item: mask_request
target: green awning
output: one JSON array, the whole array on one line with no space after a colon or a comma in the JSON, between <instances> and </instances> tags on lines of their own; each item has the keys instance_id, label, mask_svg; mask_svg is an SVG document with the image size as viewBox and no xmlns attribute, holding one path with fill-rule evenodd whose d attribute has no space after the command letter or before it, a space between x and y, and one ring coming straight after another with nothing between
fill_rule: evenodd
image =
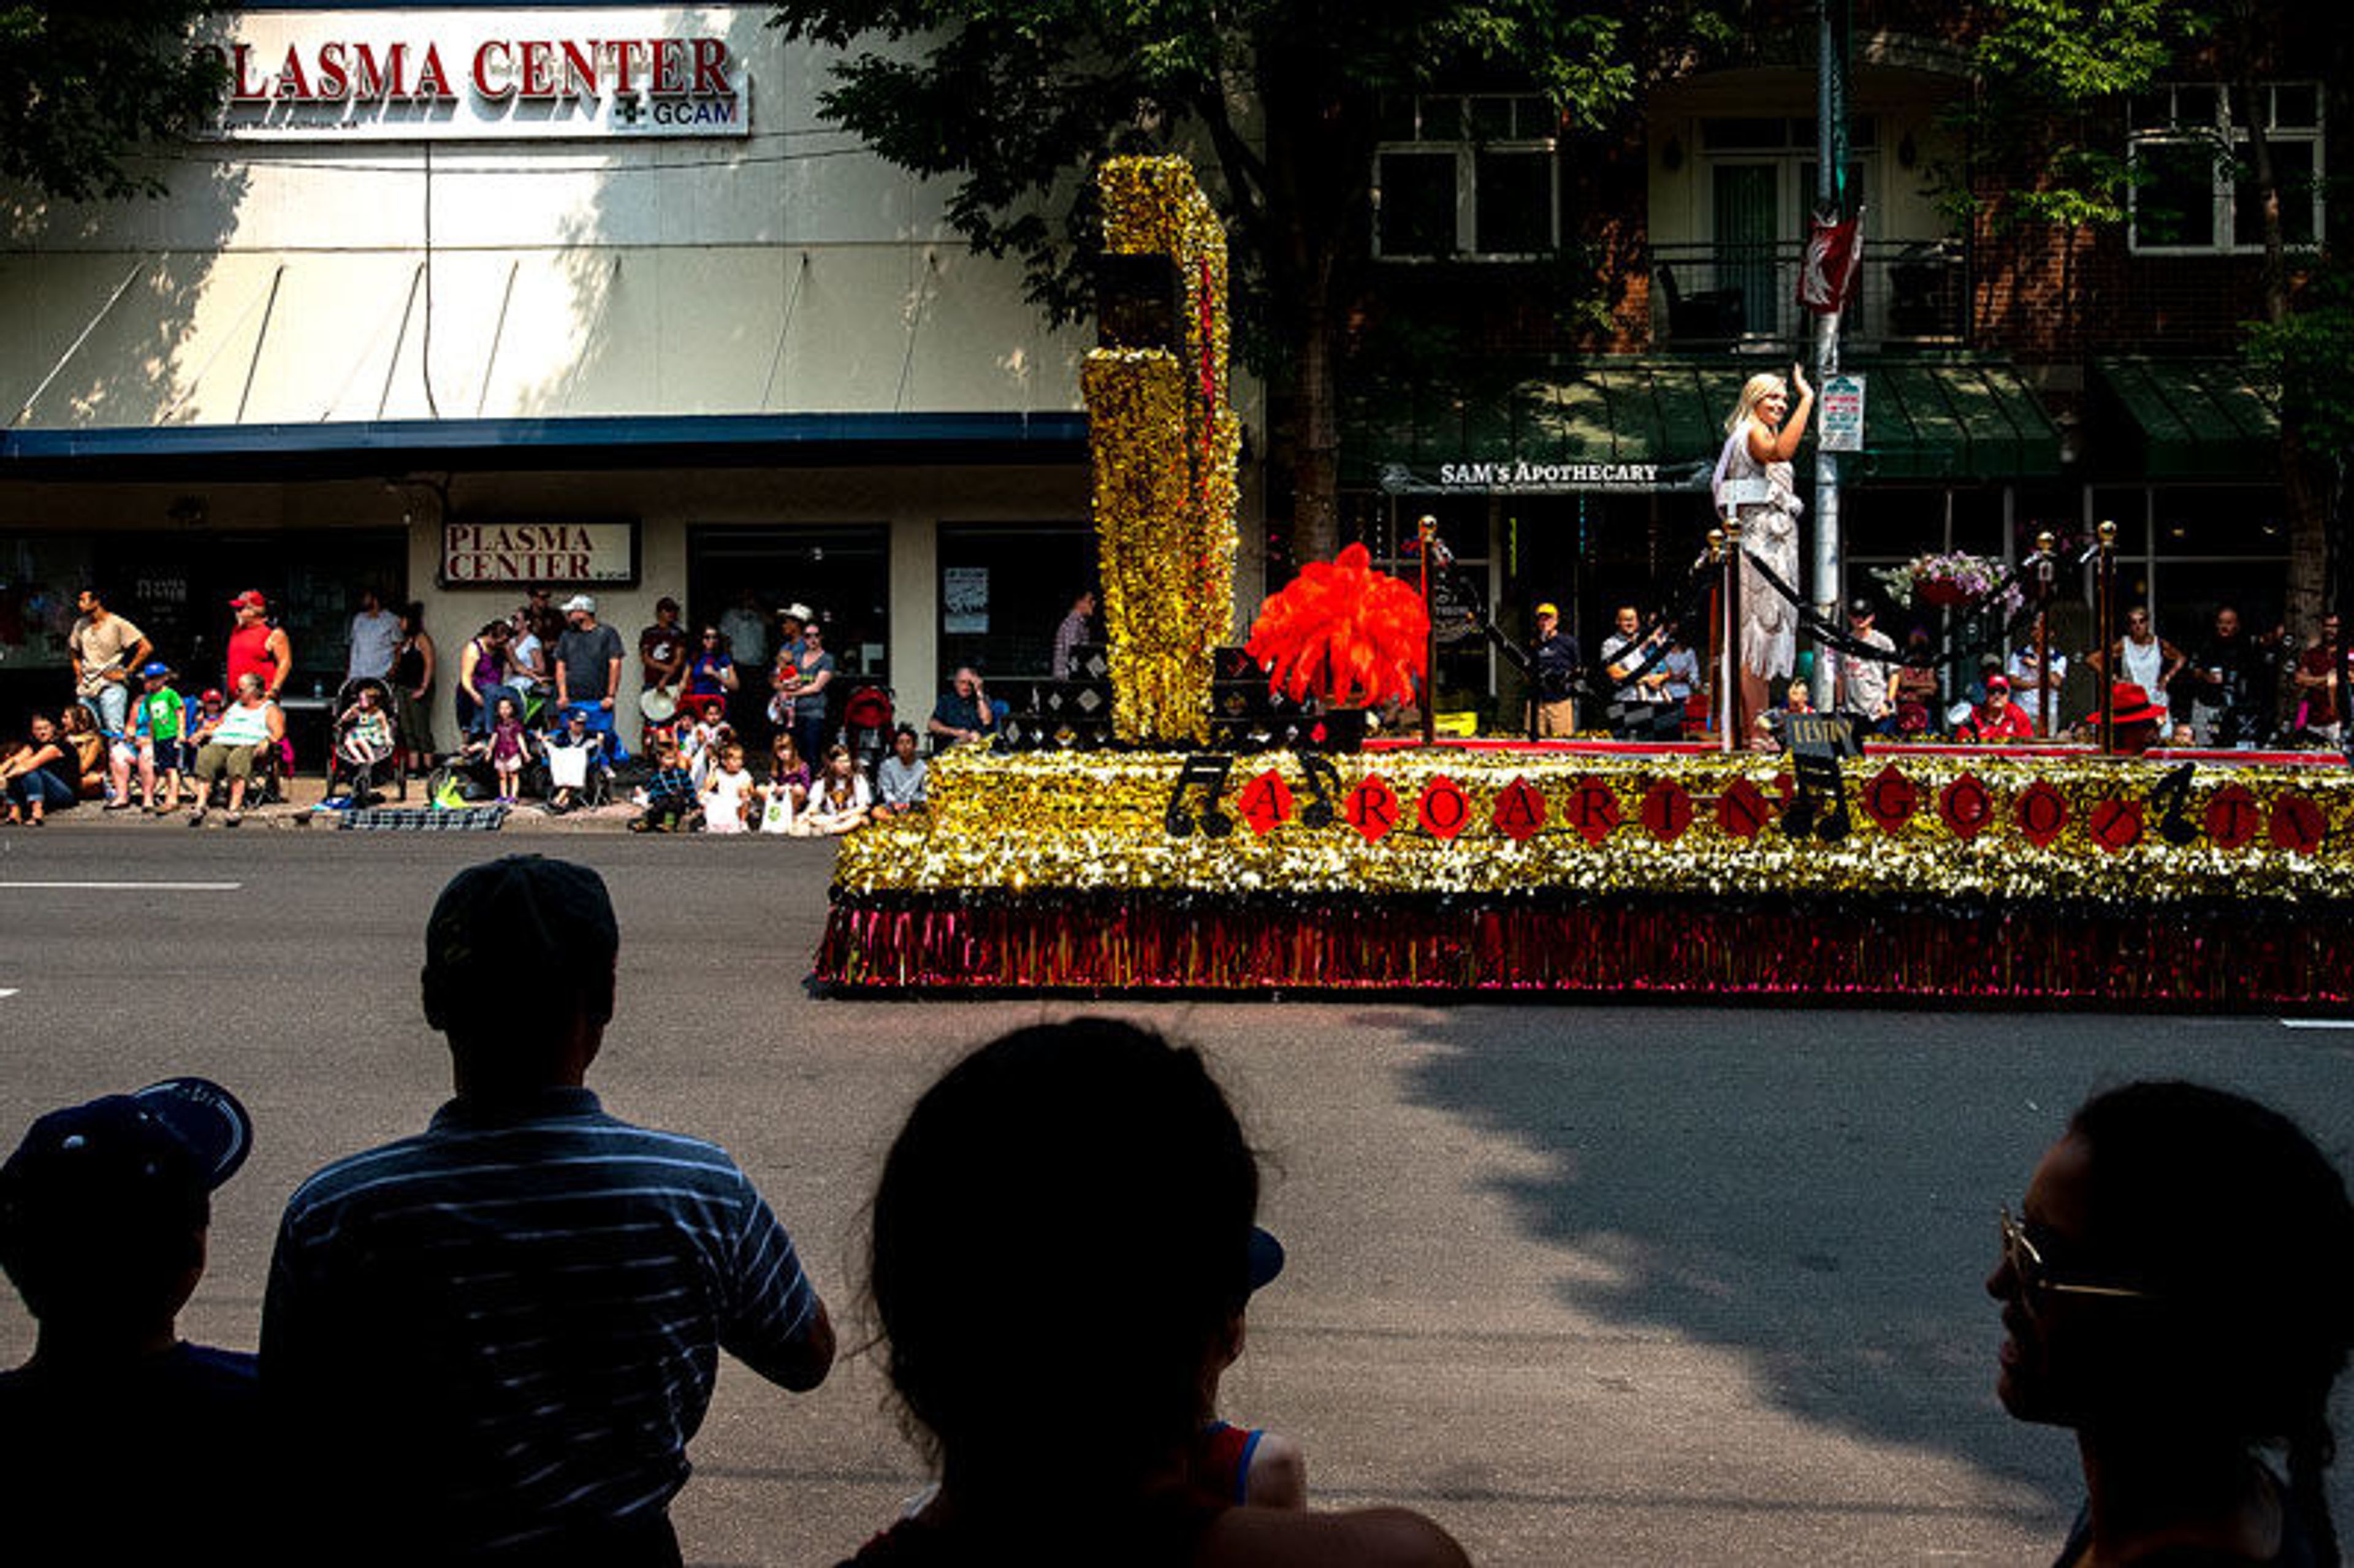
<instances>
[{"instance_id":1,"label":"green awning","mask_svg":"<svg viewBox=\"0 0 2354 1568\"><path fill-rule=\"evenodd\" d=\"M1342 437L1344 483L1406 493L1693 490L1703 488L1723 442L1723 422L1746 376L1766 366L1763 362L1612 356L1535 376L1449 383L1429 380L1357 397L1346 408ZM1844 457L1842 475L1850 481L2000 480L2056 475L2059 465L2059 432L2012 366L1996 358L1945 357L1859 362L1847 367L1866 381L1865 450Z\"/></svg>"},{"instance_id":2,"label":"green awning","mask_svg":"<svg viewBox=\"0 0 2354 1568\"><path fill-rule=\"evenodd\" d=\"M2278 477L2280 471L2280 424L2274 402L2250 380L2244 365L2234 359L2104 356L2093 362L2104 399L2094 408L2105 470L2149 479Z\"/></svg>"}]
</instances>

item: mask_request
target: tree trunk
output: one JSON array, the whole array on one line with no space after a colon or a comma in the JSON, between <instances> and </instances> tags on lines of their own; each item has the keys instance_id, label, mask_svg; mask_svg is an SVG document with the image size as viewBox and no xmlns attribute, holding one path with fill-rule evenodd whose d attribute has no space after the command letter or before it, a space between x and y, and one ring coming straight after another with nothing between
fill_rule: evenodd
<instances>
[{"instance_id":1,"label":"tree trunk","mask_svg":"<svg viewBox=\"0 0 2354 1568\"><path fill-rule=\"evenodd\" d=\"M1339 548L1338 486L1340 436L1338 369L1341 345L1328 299L1304 301L1302 340L1295 365L1292 396L1293 565L1332 559Z\"/></svg>"}]
</instances>

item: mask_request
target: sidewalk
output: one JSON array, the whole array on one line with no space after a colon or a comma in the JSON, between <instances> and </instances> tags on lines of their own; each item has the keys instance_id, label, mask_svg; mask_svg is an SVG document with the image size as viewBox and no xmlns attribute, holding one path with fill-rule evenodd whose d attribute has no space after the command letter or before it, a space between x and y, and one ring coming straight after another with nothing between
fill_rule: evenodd
<instances>
[{"instance_id":1,"label":"sidewalk","mask_svg":"<svg viewBox=\"0 0 2354 1568\"><path fill-rule=\"evenodd\" d=\"M248 810L237 832L311 829L325 832L339 831L338 812L318 810L324 795L324 781L314 771L297 776L290 784L288 800ZM641 810L623 800L597 808L552 816L539 801L526 801L511 809L500 831L533 832L620 832ZM49 813L48 827L74 830L189 832L190 812L186 807L159 819L137 809L108 811L98 801L86 800L64 811ZM424 779L411 779L406 801L398 800L388 789L383 791L379 806L421 808L428 804ZM196 831L206 832L223 831L224 812L216 807Z\"/></svg>"}]
</instances>

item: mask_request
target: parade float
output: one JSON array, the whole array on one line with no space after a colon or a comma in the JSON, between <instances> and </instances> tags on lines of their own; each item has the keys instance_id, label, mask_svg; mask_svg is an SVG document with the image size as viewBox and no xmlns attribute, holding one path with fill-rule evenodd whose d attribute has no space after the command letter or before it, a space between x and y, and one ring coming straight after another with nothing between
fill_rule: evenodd
<instances>
[{"instance_id":1,"label":"parade float","mask_svg":"<svg viewBox=\"0 0 2354 1568\"><path fill-rule=\"evenodd\" d=\"M1015 751L961 747L931 763L928 812L864 828L843 845L814 980L834 995L958 991L1116 994L1388 992L2064 1003L2087 1006L2300 1010L2354 1000L2354 782L2335 758L2117 756L2089 748L1854 747L1801 725L1782 755L1604 742L1339 745L1346 727L1295 723L1267 750L1213 724L1213 653L1230 642L1238 429L1226 399L1225 251L1218 223L1182 160L1129 158L1103 171L1108 251L1164 260L1162 343L1112 333L1085 366L1112 699L1113 745ZM1307 569L1260 613L1247 648L1275 694L1337 709L1409 696L1426 669L1425 599L1352 552Z\"/></svg>"}]
</instances>

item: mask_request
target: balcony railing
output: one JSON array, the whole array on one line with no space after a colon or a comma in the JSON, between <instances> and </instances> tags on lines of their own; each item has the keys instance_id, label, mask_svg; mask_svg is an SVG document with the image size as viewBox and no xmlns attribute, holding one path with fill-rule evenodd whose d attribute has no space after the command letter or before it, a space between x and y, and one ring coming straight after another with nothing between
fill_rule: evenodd
<instances>
[{"instance_id":1,"label":"balcony railing","mask_svg":"<svg viewBox=\"0 0 2354 1568\"><path fill-rule=\"evenodd\" d=\"M1651 299L1655 343L1683 347L1744 347L1760 351L1794 350L1809 333L1811 318L1794 302L1804 245L1794 242L1660 245L1651 247ZM1964 248L1958 239L1868 240L1859 279L1857 301L1842 319L1844 340L1856 344L1959 345L1967 339L1970 294Z\"/></svg>"}]
</instances>

